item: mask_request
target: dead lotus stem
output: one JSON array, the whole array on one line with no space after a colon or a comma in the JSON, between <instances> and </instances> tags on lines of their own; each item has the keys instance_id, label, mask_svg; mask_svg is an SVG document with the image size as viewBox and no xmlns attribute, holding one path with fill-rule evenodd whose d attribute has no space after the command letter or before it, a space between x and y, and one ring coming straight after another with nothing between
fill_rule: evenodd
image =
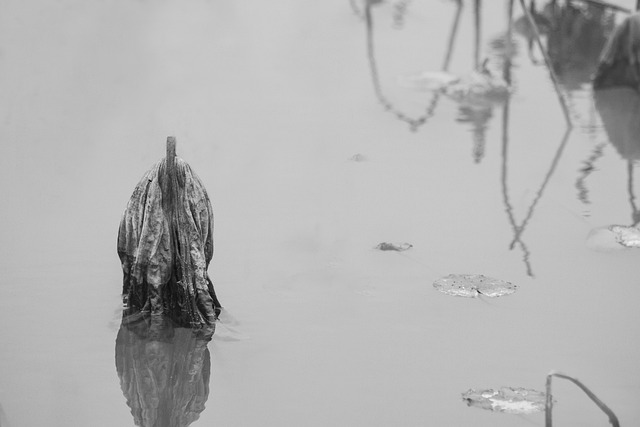
<instances>
[{"instance_id":1,"label":"dead lotus stem","mask_svg":"<svg viewBox=\"0 0 640 427\"><path fill-rule=\"evenodd\" d=\"M553 402L551 390L552 378L554 376L568 380L572 382L585 392L590 399L608 416L610 422L613 427L619 427L619 422L616 416L610 408L603 402L585 385L582 382L575 378L563 373L555 371L552 371L547 375L546 384L545 422L545 427L552 427L552 408Z\"/></svg>"}]
</instances>

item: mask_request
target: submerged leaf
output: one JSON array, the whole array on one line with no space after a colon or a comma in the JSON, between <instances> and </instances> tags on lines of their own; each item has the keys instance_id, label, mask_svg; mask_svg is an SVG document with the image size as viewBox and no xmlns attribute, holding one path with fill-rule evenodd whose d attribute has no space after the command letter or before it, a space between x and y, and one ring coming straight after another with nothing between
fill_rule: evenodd
<instances>
[{"instance_id":1,"label":"submerged leaf","mask_svg":"<svg viewBox=\"0 0 640 427\"><path fill-rule=\"evenodd\" d=\"M395 244L391 243L383 242L379 244L374 248L376 249L384 251L405 251L413 247L414 246L408 243Z\"/></svg>"},{"instance_id":2,"label":"submerged leaf","mask_svg":"<svg viewBox=\"0 0 640 427\"><path fill-rule=\"evenodd\" d=\"M434 281L433 286L438 290L449 295L467 297L477 297L479 293L489 297L497 297L513 293L517 290L517 286L509 282L481 275L459 274L451 274Z\"/></svg>"},{"instance_id":3,"label":"submerged leaf","mask_svg":"<svg viewBox=\"0 0 640 427\"><path fill-rule=\"evenodd\" d=\"M640 248L640 229L632 226L631 227L614 225L609 227L609 230L613 232L618 243L626 247L633 248Z\"/></svg>"},{"instance_id":4,"label":"submerged leaf","mask_svg":"<svg viewBox=\"0 0 640 427\"><path fill-rule=\"evenodd\" d=\"M546 393L530 389L506 387L503 387L498 390L489 389L485 390L479 390L471 389L462 394L462 399L469 406L473 406L488 410L513 414L529 414L544 411L545 407Z\"/></svg>"}]
</instances>

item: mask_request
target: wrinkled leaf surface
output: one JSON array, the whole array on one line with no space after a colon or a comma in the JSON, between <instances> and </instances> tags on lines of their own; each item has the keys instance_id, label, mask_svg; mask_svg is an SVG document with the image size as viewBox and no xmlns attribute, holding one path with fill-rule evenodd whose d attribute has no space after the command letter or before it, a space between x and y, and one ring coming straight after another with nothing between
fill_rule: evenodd
<instances>
[{"instance_id":1,"label":"wrinkled leaf surface","mask_svg":"<svg viewBox=\"0 0 640 427\"><path fill-rule=\"evenodd\" d=\"M609 228L614 234L617 242L622 245L626 247L633 248L640 248L640 229L632 226L631 227L625 226L614 225L609 227Z\"/></svg>"},{"instance_id":2,"label":"wrinkled leaf surface","mask_svg":"<svg viewBox=\"0 0 640 427\"><path fill-rule=\"evenodd\" d=\"M467 297L476 297L480 294L490 297L497 297L513 293L517 290L517 286L509 282L502 280L489 277L482 275L460 274L451 274L435 281L433 285L437 290L449 295Z\"/></svg>"},{"instance_id":3,"label":"wrinkled leaf surface","mask_svg":"<svg viewBox=\"0 0 640 427\"><path fill-rule=\"evenodd\" d=\"M545 411L545 407L546 393L530 389L506 387L503 387L498 390L491 389L481 390L471 389L462 394L462 399L467 405L497 412L501 412L513 414L528 414Z\"/></svg>"}]
</instances>

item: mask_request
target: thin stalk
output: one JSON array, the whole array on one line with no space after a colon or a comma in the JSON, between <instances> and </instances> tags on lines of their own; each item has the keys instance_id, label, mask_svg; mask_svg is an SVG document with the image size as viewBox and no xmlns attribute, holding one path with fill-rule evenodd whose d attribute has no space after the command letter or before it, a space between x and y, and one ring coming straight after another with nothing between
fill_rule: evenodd
<instances>
[{"instance_id":1,"label":"thin stalk","mask_svg":"<svg viewBox=\"0 0 640 427\"><path fill-rule=\"evenodd\" d=\"M582 382L575 378L560 372L552 371L547 375L546 384L545 424L545 427L552 427L552 395L551 391L552 379L553 376L565 379L570 381L579 387L608 417L610 422L613 427L619 427L620 425L616 416L610 408L603 402L585 385Z\"/></svg>"},{"instance_id":2,"label":"thin stalk","mask_svg":"<svg viewBox=\"0 0 640 427\"><path fill-rule=\"evenodd\" d=\"M542 43L539 30L530 11L526 6L524 0L520 0L520 3L523 10L534 33L536 42L543 56L551 77L553 84L564 114L567 125L571 129L573 125L568 107L562 94L557 76L552 66L551 61Z\"/></svg>"}]
</instances>

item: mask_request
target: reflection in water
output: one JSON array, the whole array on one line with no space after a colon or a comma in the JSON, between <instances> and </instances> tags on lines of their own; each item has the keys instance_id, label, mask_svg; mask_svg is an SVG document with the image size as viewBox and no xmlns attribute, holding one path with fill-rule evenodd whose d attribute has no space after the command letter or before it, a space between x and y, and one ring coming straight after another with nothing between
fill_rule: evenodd
<instances>
[{"instance_id":1,"label":"reflection in water","mask_svg":"<svg viewBox=\"0 0 640 427\"><path fill-rule=\"evenodd\" d=\"M0 427L7 427L9 426L7 418L5 413L3 409L1 403L0 405Z\"/></svg>"},{"instance_id":2,"label":"reflection in water","mask_svg":"<svg viewBox=\"0 0 640 427\"><path fill-rule=\"evenodd\" d=\"M531 1L529 11L542 35L546 36L546 49L554 71L564 89L568 91L579 90L585 84L590 83L592 76L596 69L600 55L609 35L614 27L614 12L610 9L597 4L586 2L578 4L571 2L564 2L560 5L557 1L551 0L544 6L542 12L538 12L535 8L535 1ZM532 53L535 34L525 15L515 20L514 29L527 40L529 48L529 55L533 63L539 62Z\"/></svg>"},{"instance_id":3,"label":"reflection in water","mask_svg":"<svg viewBox=\"0 0 640 427\"><path fill-rule=\"evenodd\" d=\"M209 392L210 368L210 354L206 344L211 340L213 331L194 330L187 328L174 327L168 319L137 315L123 319L116 341L115 357L117 370L122 390L137 426L150 427L185 427L197 420L204 409Z\"/></svg>"},{"instance_id":4,"label":"reflection in water","mask_svg":"<svg viewBox=\"0 0 640 427\"><path fill-rule=\"evenodd\" d=\"M542 197L547 186L552 176L556 169L565 147L571 134L571 127L567 128L559 144L550 166L523 220L518 225L515 219L512 206L509 200L508 189L508 134L509 102L504 106L503 115L503 134L502 157L502 174L501 178L503 191L503 199L510 224L513 230L514 236L509 246L510 250L514 248L516 244L520 246L524 254L524 261L528 275L533 277L533 273L529 259L531 254L522 240L522 236L535 211L536 206Z\"/></svg>"},{"instance_id":5,"label":"reflection in water","mask_svg":"<svg viewBox=\"0 0 640 427\"><path fill-rule=\"evenodd\" d=\"M627 161L627 190L631 209L632 225L638 225L640 221L640 212L637 206L633 182L634 162L640 159L640 114L640 94L633 89L624 87L599 90L594 92L595 106L600 116L610 143L614 146L621 157ZM588 194L584 180L578 180L586 194Z\"/></svg>"},{"instance_id":6,"label":"reflection in water","mask_svg":"<svg viewBox=\"0 0 640 427\"><path fill-rule=\"evenodd\" d=\"M532 63L537 64L539 63L534 54L535 30L529 21L526 14L515 20L513 24L514 31L524 37L527 41L529 57ZM543 14L537 13L535 1L531 1L529 12L541 34L548 34L551 24L548 18Z\"/></svg>"},{"instance_id":7,"label":"reflection in water","mask_svg":"<svg viewBox=\"0 0 640 427\"><path fill-rule=\"evenodd\" d=\"M517 244L523 252L523 260L526 268L527 274L532 277L534 276L530 261L530 253L526 245L522 240L522 236L535 211L536 206L542 197L545 190L552 176L555 171L571 133L571 127L567 128L559 144L550 166L523 220L518 224L515 218L509 196L508 185L508 161L509 131L509 115L510 101L508 98L503 107L502 152L502 164L501 177L503 200L509 222L513 230L514 236L509 248L511 251ZM511 59L507 56L504 63L503 70L503 78L509 83L511 83ZM513 12L513 1L509 2L509 25L506 40L511 40L512 29L513 30L511 17Z\"/></svg>"},{"instance_id":8,"label":"reflection in water","mask_svg":"<svg viewBox=\"0 0 640 427\"><path fill-rule=\"evenodd\" d=\"M580 175L575 184L578 191L578 199L584 204L590 204L589 193L586 183L586 180L591 173L596 170L595 164L597 160L603 156L606 143L599 143L594 149L592 153L587 160L584 161L584 166L579 169Z\"/></svg>"},{"instance_id":9,"label":"reflection in water","mask_svg":"<svg viewBox=\"0 0 640 427\"><path fill-rule=\"evenodd\" d=\"M509 129L508 129L510 105L510 99L507 99L503 106L502 127L502 158L501 179L503 200L508 219L515 236L517 233L518 228L510 201L507 183L508 181L507 169ZM508 27L503 46L506 53L503 57L503 78L510 85L512 81L511 76L511 55L509 54L512 50L511 46L513 41L512 35L513 29L512 17L513 15L513 0L508 3ZM528 276L533 277L533 273L530 261L530 253L526 245L519 235L516 242L523 252L523 259Z\"/></svg>"},{"instance_id":10,"label":"reflection in water","mask_svg":"<svg viewBox=\"0 0 640 427\"><path fill-rule=\"evenodd\" d=\"M493 107L504 102L503 97L480 96L470 96L467 92L471 93L485 85L491 90L489 83L493 81L486 60L480 65L481 19L481 0L474 0L474 31L475 37L474 60L476 72L464 79L460 79L461 90L465 94L451 97L459 104L457 122L470 124L472 131L474 144L473 149L474 162L479 163L484 156L485 147L488 124L493 116ZM415 118L410 117L394 106L385 95L380 80L375 50L374 33L373 6L381 2L369 0L365 4L364 14L367 28L367 53L375 95L384 108L393 114L400 120L407 123L412 131L415 131L432 117L444 90L433 90L431 97L424 114ZM462 0L455 0L456 10L451 27L445 56L442 67L442 72L447 72L452 58L463 5ZM399 17L403 17L406 12L406 1L400 9ZM352 2L352 5L357 12L357 6ZM402 19L395 19L397 24Z\"/></svg>"},{"instance_id":11,"label":"reflection in water","mask_svg":"<svg viewBox=\"0 0 640 427\"><path fill-rule=\"evenodd\" d=\"M609 35L614 27L614 12L608 9L588 2L577 5L571 2L566 2L562 5L558 5L555 1L551 1L544 8L543 14L550 23L547 39L547 49L552 65L561 85L568 91L579 90L585 84L589 84L597 66L601 52L605 45Z\"/></svg>"},{"instance_id":12,"label":"reflection in water","mask_svg":"<svg viewBox=\"0 0 640 427\"><path fill-rule=\"evenodd\" d=\"M374 24L372 11L372 7L381 2L374 0L366 0L364 13L366 25L367 54L375 95L384 108L393 114L399 119L407 123L412 131L416 131L420 126L424 125L433 114L441 96L440 92L434 93L424 113L420 116L416 118L409 117L394 106L384 94L380 80L377 63L374 39ZM462 10L462 0L456 0L457 8L449 38L447 51L443 65L443 71L448 71L449 66L458 29L459 22ZM406 6L401 13L406 13Z\"/></svg>"}]
</instances>

